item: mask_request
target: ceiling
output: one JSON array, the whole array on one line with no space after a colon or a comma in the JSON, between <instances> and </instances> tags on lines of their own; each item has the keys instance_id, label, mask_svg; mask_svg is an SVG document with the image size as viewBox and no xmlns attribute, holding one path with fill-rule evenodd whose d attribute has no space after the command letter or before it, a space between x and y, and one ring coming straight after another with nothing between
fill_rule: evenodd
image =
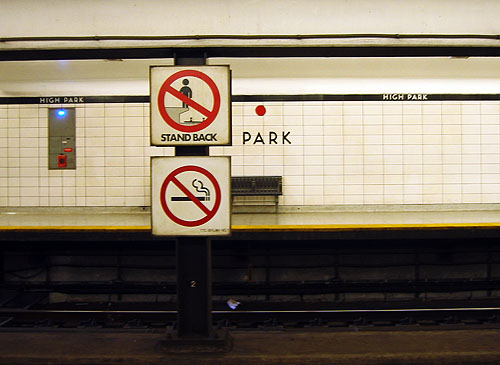
<instances>
[{"instance_id":1,"label":"ceiling","mask_svg":"<svg viewBox=\"0 0 500 365\"><path fill-rule=\"evenodd\" d=\"M208 60L208 64L217 65L226 64L231 66L234 88L239 92L245 92L251 82L257 90L262 85L280 92L286 92L290 85L319 83L318 92L329 91L328 83L338 85L355 81L392 84L398 87L402 92L407 79L419 83L423 89L427 80L438 80L442 83L457 84L465 84L473 80L490 83L494 82L500 85L500 59L492 57L464 58L441 57L437 58L372 58L213 58ZM64 94L71 91L82 95L96 95L110 85L115 85L106 93L119 94L147 94L149 78L149 65L173 65L173 59L146 59L132 60L68 60L46 61L8 61L0 62L0 95L35 95L48 94L57 95L58 89ZM296 87L292 92L305 92L304 88ZM314 85L306 87L308 93L315 90ZM87 89L79 93L80 88L85 89L84 84L88 84ZM492 92L500 92L500 87ZM334 88L331 93L340 91ZM346 91L355 92L348 87ZM309 79L310 81L295 81ZM490 84L488 92L492 90Z\"/></svg>"}]
</instances>

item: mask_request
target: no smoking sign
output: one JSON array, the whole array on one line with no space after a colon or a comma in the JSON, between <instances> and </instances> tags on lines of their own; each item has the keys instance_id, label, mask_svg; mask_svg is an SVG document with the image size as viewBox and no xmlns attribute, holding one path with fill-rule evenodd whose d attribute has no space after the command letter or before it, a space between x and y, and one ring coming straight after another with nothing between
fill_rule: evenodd
<instances>
[{"instance_id":1,"label":"no smoking sign","mask_svg":"<svg viewBox=\"0 0 500 365\"><path fill-rule=\"evenodd\" d=\"M151 105L150 109L151 123L151 144L167 146L188 145L229 145L231 141L230 88L230 75L229 66L209 66L189 67L167 66L151 66L150 71L150 85Z\"/></svg>"},{"instance_id":2,"label":"no smoking sign","mask_svg":"<svg viewBox=\"0 0 500 365\"><path fill-rule=\"evenodd\" d=\"M152 171L152 234L157 235L170 235L174 236L189 235L229 235L231 226L230 201L230 157L159 157L152 159L151 167Z\"/></svg>"}]
</instances>

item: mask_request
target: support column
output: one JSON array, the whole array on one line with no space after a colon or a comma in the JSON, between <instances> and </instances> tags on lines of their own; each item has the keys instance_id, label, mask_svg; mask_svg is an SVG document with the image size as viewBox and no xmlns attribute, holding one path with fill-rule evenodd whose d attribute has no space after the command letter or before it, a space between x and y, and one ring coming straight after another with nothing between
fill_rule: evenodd
<instances>
[{"instance_id":1,"label":"support column","mask_svg":"<svg viewBox=\"0 0 500 365\"><path fill-rule=\"evenodd\" d=\"M212 324L212 272L211 241L208 237L186 236L176 238L177 306L177 335L169 335L166 341L161 341L163 349L170 352L190 353L195 352L226 352L231 350L233 340L227 331L214 331ZM175 65L184 66L198 66L206 64L206 53L200 49L182 49L175 52ZM175 151L175 156L209 156L209 146L176 146Z\"/></svg>"},{"instance_id":2,"label":"support column","mask_svg":"<svg viewBox=\"0 0 500 365\"><path fill-rule=\"evenodd\" d=\"M177 266L177 299L178 321L177 333L180 338L185 337L208 337L212 335L212 301L211 258L211 244L210 240L204 237L191 237L183 238L179 237L176 242Z\"/></svg>"},{"instance_id":3,"label":"support column","mask_svg":"<svg viewBox=\"0 0 500 365\"><path fill-rule=\"evenodd\" d=\"M177 308L178 312L177 331L178 338L202 337L209 338L212 334L212 295L211 264L211 241L206 237L178 237L176 243L177 271ZM193 66L206 64L206 58L204 52L196 49L177 50L174 61L175 65ZM176 146L175 151L175 156L209 156L209 146Z\"/></svg>"}]
</instances>

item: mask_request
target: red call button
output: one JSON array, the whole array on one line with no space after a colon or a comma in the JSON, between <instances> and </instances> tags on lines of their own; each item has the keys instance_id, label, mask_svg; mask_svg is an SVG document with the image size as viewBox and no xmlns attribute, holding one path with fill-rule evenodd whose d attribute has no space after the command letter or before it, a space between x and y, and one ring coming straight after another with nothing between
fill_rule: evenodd
<instances>
[{"instance_id":1,"label":"red call button","mask_svg":"<svg viewBox=\"0 0 500 365\"><path fill-rule=\"evenodd\" d=\"M62 154L61 153L58 157L58 167L61 168L66 168L67 166L67 156Z\"/></svg>"},{"instance_id":2,"label":"red call button","mask_svg":"<svg viewBox=\"0 0 500 365\"><path fill-rule=\"evenodd\" d=\"M73 152L73 149L71 148L64 148L64 152Z\"/></svg>"}]
</instances>

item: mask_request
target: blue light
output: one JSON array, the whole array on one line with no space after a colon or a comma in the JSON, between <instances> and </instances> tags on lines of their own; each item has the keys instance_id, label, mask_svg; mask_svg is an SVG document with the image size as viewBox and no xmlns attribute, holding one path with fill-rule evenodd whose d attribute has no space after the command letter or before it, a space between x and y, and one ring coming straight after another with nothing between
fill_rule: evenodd
<instances>
[{"instance_id":1,"label":"blue light","mask_svg":"<svg viewBox=\"0 0 500 365\"><path fill-rule=\"evenodd\" d=\"M57 111L57 115L60 117L62 117L66 116L67 112L66 110L62 109L61 109Z\"/></svg>"}]
</instances>

